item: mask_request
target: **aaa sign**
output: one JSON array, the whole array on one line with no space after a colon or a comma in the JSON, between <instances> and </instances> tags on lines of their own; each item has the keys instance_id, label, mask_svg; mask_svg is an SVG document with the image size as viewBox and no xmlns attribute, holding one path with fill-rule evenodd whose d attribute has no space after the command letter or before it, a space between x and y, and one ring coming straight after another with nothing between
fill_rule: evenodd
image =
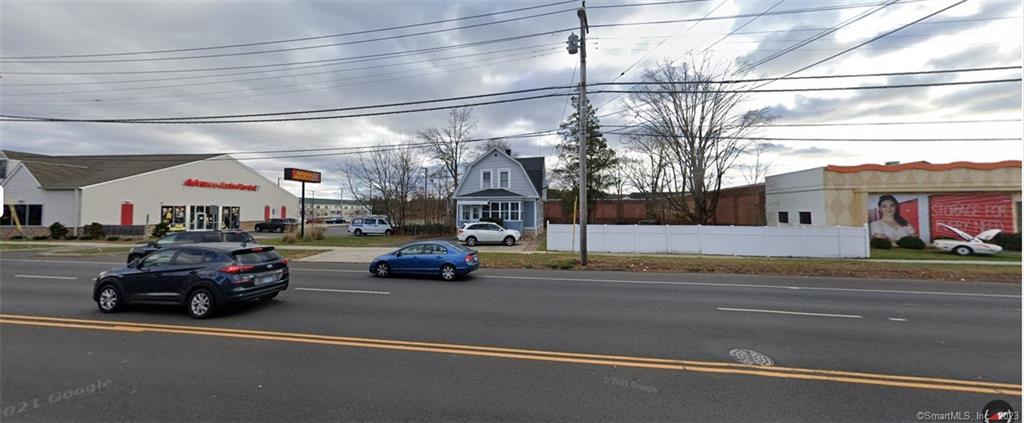
<instances>
[{"instance_id":1,"label":"aaa sign","mask_svg":"<svg viewBox=\"0 0 1024 423\"><path fill-rule=\"evenodd\" d=\"M284 168L284 179L287 180L314 183L321 183L321 173L313 171L294 168Z\"/></svg>"}]
</instances>

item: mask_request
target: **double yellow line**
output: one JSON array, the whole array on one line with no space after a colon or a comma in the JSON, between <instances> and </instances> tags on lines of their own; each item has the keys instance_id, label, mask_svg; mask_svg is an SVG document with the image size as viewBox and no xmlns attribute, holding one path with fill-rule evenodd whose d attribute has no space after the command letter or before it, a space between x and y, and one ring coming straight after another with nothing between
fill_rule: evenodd
<instances>
[{"instance_id":1,"label":"double yellow line","mask_svg":"<svg viewBox=\"0 0 1024 423\"><path fill-rule=\"evenodd\" d=\"M786 367L763 367L732 363L562 352L409 341L333 336L296 333L110 321L0 314L0 324L140 333L144 332L207 336L242 339L422 352L579 364L671 370L702 373L728 374L881 386L1017 396L1022 396L1022 386L1017 384L911 376Z\"/></svg>"}]
</instances>

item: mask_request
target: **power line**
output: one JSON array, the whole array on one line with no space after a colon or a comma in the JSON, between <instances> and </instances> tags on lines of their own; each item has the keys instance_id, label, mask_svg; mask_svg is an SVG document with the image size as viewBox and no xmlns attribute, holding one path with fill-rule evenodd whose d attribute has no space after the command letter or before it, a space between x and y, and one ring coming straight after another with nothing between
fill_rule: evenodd
<instances>
[{"instance_id":1,"label":"power line","mask_svg":"<svg viewBox=\"0 0 1024 423\"><path fill-rule=\"evenodd\" d=\"M917 125L979 123L995 123L1022 122L1023 120L1019 119L982 119L960 120L943 120L921 121L905 121L883 122L839 122L817 123L791 123L793 124L779 123L765 124L755 125L758 127L821 127L844 126L879 126L902 125ZM601 125L602 128L634 128L642 125Z\"/></svg>"},{"instance_id":2,"label":"power line","mask_svg":"<svg viewBox=\"0 0 1024 423\"><path fill-rule=\"evenodd\" d=\"M226 70L253 69L322 63L328 63L350 61L357 59L364 59L403 56L484 45L491 45L497 43L558 34L576 29L569 26L569 28L555 29L547 31L473 42L440 46L411 50L325 59L257 65L235 66L208 68L172 69L141 71L108 71L86 72L38 72L6 71L2 73L10 75L117 75L140 74L184 73L193 72L209 72Z\"/></svg>"},{"instance_id":3,"label":"power line","mask_svg":"<svg viewBox=\"0 0 1024 423\"><path fill-rule=\"evenodd\" d=\"M922 22L921 25L934 25L969 22L984 21L993 21L997 20L1018 19L1022 16L1003 16L1001 17L975 18L955 19L949 19L940 21L928 22ZM769 33L794 32L805 32L825 30L829 28L792 28L794 29L776 30L750 31L736 33L739 35L760 34Z\"/></svg>"},{"instance_id":4,"label":"power line","mask_svg":"<svg viewBox=\"0 0 1024 423\"><path fill-rule=\"evenodd\" d=\"M391 57L385 57L357 60L345 61L341 63L333 63L291 67L283 69L275 69L227 73L211 75L201 75L177 77L136 79L104 81L68 82L24 83L2 84L3 87L52 86L98 85L113 84L122 84L146 82L156 82L201 79L275 72L282 72L300 69L315 68L370 61L388 60L397 57L404 57L398 55ZM309 75L323 73L331 73L355 70L373 69L374 68L454 59L455 58L471 57L548 46L552 43L542 43L499 50L491 50L474 53L423 59L424 60L391 64L387 63L362 67L338 69L330 71L313 73L282 75L278 77Z\"/></svg>"},{"instance_id":5,"label":"power line","mask_svg":"<svg viewBox=\"0 0 1024 423\"><path fill-rule=\"evenodd\" d=\"M359 40L299 47L282 48L266 50L187 56L163 58L127 59L66 60L30 61L11 60L2 61L6 63L47 64L66 63L112 63L135 62L153 62L160 61L201 59L227 57L232 57L250 55L287 52L332 47L361 44L449 32L518 21L575 11L575 7L554 11L525 16L475 24L452 28L441 29L405 34Z\"/></svg>"},{"instance_id":6,"label":"power line","mask_svg":"<svg viewBox=\"0 0 1024 423\"><path fill-rule=\"evenodd\" d=\"M979 138L793 138L771 137L740 137L718 136L711 138L724 139L762 141L777 141L800 142L806 141L819 142L976 142L999 141L1022 141L1023 139L1019 137L1001 137ZM671 138L678 138L672 135L656 134L642 134L626 132L613 132L603 133L614 135L631 135L648 137Z\"/></svg>"},{"instance_id":7,"label":"power line","mask_svg":"<svg viewBox=\"0 0 1024 423\"><path fill-rule=\"evenodd\" d=\"M4 97L22 97L60 95L131 91L189 87L203 86L258 81L337 73L371 69L390 68L420 63L428 63L470 57L506 53L511 51L522 50L534 47L530 46L483 52L422 60L396 64L392 63L324 71L264 77L225 80L196 83L161 85L74 91L66 92L33 92L5 94ZM561 48L560 46L543 49L535 49L527 53L529 55ZM429 70L435 67L409 69L400 72L407 72L417 70ZM355 77L346 78L315 82L328 82L351 79ZM283 86L295 86L304 84L288 84ZM468 63L455 63L461 66ZM384 75L379 73L372 76ZM389 72L393 74L398 72Z\"/></svg>"},{"instance_id":8,"label":"power line","mask_svg":"<svg viewBox=\"0 0 1024 423\"><path fill-rule=\"evenodd\" d=\"M488 105L573 95L573 92L560 92L508 99L446 106L345 115L264 119L226 120L216 120L209 117L188 117L129 119L79 119L23 116L0 114L0 118L11 119L8 121L23 121L28 118L35 122L121 123L148 124L170 124L193 123L198 124L275 122L338 119L411 113L475 106ZM834 87L791 89L747 90L714 90L718 92L735 92L739 93L758 92L790 92L874 89L916 88L921 87L1020 82L1021 78L1010 79L895 85L844 87ZM667 90L643 90L639 91L609 90L599 90L594 93L621 93L633 92L652 93L707 93L707 91ZM454 101L451 99L436 99L414 102L400 103L384 106L357 106L353 108L325 109L335 111L387 107L393 107L398 104L419 104L437 102ZM324 111L300 111L298 112L278 112L271 114L255 114L247 116L324 113ZM508 94L498 93L459 97L460 98L480 98ZM548 87L516 91L525 92L565 88L572 87ZM236 118L248 115L232 115Z\"/></svg>"},{"instance_id":9,"label":"power line","mask_svg":"<svg viewBox=\"0 0 1024 423\"><path fill-rule=\"evenodd\" d=\"M489 62L473 65L441 69L434 72L421 73L416 70L407 70L395 72L333 79L319 82L325 82L349 80L364 78L371 78L366 80L297 90L291 90L247 95L243 97L249 98L263 96L293 94L301 92L318 91L329 89L359 85L364 86L370 84L445 74L501 64L517 62L542 57L551 56L560 53L550 53L544 54L528 53L528 55L511 56L511 59ZM285 84L273 86L238 90L229 90L205 93L203 95L246 93L256 90L262 90L307 85L305 84ZM159 104L184 101L188 100L180 100L176 101L142 101L102 102L106 106L115 105ZM144 99L169 98L177 98L192 97L194 94L180 94L182 95L149 96ZM410 75L381 79L376 78L383 75L405 74L411 72L416 72ZM20 103L16 105L34 105L54 107L52 103ZM79 105L92 104L97 100L85 100L77 100Z\"/></svg>"},{"instance_id":10,"label":"power line","mask_svg":"<svg viewBox=\"0 0 1024 423\"><path fill-rule=\"evenodd\" d=\"M898 0L891 0L884 4L863 12L806 39L786 48L781 51L774 53L751 64L744 66L737 70L737 73L743 73L756 67L785 55L815 41L866 18L871 15L898 3Z\"/></svg>"},{"instance_id":11,"label":"power line","mask_svg":"<svg viewBox=\"0 0 1024 423\"><path fill-rule=\"evenodd\" d=\"M317 36L296 38L259 42L225 45L176 49L156 50L110 53L28 56L16 56L0 57L0 61L4 61L16 59L42 59L65 58L104 57L153 54L212 50L256 46L341 37L410 28L445 23L524 11L556 6L575 2L577 0L566 0L558 2L482 14L448 19L431 21L421 23L342 33Z\"/></svg>"}]
</instances>

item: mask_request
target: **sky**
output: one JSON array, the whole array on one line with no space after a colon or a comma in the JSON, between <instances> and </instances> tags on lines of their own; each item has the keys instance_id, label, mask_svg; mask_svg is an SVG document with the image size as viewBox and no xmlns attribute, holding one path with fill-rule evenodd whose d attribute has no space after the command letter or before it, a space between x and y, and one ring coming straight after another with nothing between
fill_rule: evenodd
<instances>
[{"instance_id":1,"label":"sky","mask_svg":"<svg viewBox=\"0 0 1024 423\"><path fill-rule=\"evenodd\" d=\"M565 38L578 31L577 2L414 27L342 36L325 36L488 14L555 2L430 1L214 2L59 2L0 1L0 113L9 115L91 119L206 116L339 108L463 96L578 83L578 57L565 51ZM760 149L773 174L823 166L922 160L933 162L1021 160L1022 141L900 142L826 141L837 138L1021 138L1021 82L1002 83L875 90L750 93L740 107L744 110L770 108L775 124L755 130L758 137L805 138L809 141L764 141ZM870 10L879 0L708 0L704 1L588 0L588 82L637 81L644 71L702 54L724 69L740 69ZM219 124L114 124L50 122L0 122L0 149L49 154L231 153L275 182L285 166L323 171L324 183L315 188L317 197L347 197L338 164L350 158L333 150L305 153L242 154L253 151L354 147L414 140L418 131L446 124L446 110L402 114L304 121ZM1022 58L1022 7L1019 1L969 0L942 13L795 75L810 76L1013 66L1017 69L943 74L776 81L763 88L779 89L953 82L1020 78ZM958 0L901 0L817 40L741 73L744 79L782 76L948 6ZM569 113L564 96L473 107L476 139L556 129ZM603 125L632 125L623 102L628 98L613 93L589 96ZM549 169L557 159L557 136L512 139L515 156L546 156ZM262 45L177 52L53 59L23 59L19 57L120 53L201 48L250 43ZM909 125L793 126L784 125L923 121L933 123ZM727 184L744 184L743 171L755 158L745 153ZM608 135L609 144L621 154L630 154L617 135ZM621 26L602 25L691 19L691 21ZM752 17L763 12L798 11L813 8L822 10ZM424 52L420 50L468 43L476 45ZM299 183L285 181L282 186L297 193ZM1011 120L999 122L949 123L964 120ZM267 42L308 37L320 38L280 43ZM481 42L532 34L540 34L512 40ZM57 60L92 63L40 63Z\"/></svg>"}]
</instances>

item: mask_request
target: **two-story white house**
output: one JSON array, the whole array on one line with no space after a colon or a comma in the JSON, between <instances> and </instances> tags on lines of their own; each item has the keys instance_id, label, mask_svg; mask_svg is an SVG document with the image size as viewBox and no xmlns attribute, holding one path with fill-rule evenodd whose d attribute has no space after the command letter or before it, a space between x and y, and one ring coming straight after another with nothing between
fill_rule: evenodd
<instances>
[{"instance_id":1,"label":"two-story white house","mask_svg":"<svg viewBox=\"0 0 1024 423\"><path fill-rule=\"evenodd\" d=\"M456 225L461 228L464 223L476 222L485 217L496 217L502 219L506 228L519 230L525 235L537 235L543 232L543 205L545 185L545 174L544 157L514 158L509 150L492 149L481 156L468 167L455 191L455 198L457 206Z\"/></svg>"}]
</instances>

